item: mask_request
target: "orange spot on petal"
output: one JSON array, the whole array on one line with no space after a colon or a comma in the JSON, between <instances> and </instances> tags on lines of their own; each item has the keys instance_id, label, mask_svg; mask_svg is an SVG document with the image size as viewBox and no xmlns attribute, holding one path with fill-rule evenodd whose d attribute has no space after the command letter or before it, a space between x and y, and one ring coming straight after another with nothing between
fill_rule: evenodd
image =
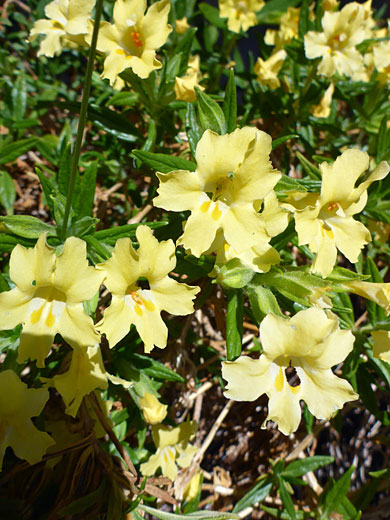
<instances>
[{"instance_id":1,"label":"orange spot on petal","mask_svg":"<svg viewBox=\"0 0 390 520\"><path fill-rule=\"evenodd\" d=\"M47 327L51 327L54 325L55 321L55 316L52 312L52 306L51 304L49 311L49 312L46 318L45 323Z\"/></svg>"},{"instance_id":2,"label":"orange spot on petal","mask_svg":"<svg viewBox=\"0 0 390 520\"><path fill-rule=\"evenodd\" d=\"M133 44L138 48L143 46L142 39L141 41L140 33L134 31L133 33L132 31L131 37Z\"/></svg>"}]
</instances>

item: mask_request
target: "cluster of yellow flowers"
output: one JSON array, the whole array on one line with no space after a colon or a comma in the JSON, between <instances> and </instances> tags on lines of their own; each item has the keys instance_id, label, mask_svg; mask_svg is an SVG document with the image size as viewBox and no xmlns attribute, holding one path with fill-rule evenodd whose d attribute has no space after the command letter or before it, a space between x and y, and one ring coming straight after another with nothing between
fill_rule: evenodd
<instances>
[{"instance_id":1,"label":"cluster of yellow flowers","mask_svg":"<svg viewBox=\"0 0 390 520\"><path fill-rule=\"evenodd\" d=\"M352 262L356 262L360 251L372 239L369 230L360 222L353 219L353 215L362 211L367 201L367 189L371 183L384 178L390 171L388 162L383 162L356 188L355 183L369 167L369 154L355 149L346 150L332 165L325 162L320 165L322 177L321 193L292 192L286 200L279 202L273 189L282 174L272 167L269 157L271 149L271 136L255 128L244 127L229 134L218 135L207 129L197 145L196 154L197 168L194 172L179 170L164 174L156 173L161 183L154 204L167 210L191 212L177 243L196 256L215 253L217 262L222 264L234 257L258 272L267 272L272 264L279 263L279 254L269 243L270 239L283 231L288 224L289 212L293 215L300 245L308 244L311 251L316 254L311 270L326 278L337 262L337 248ZM342 361L352 349L354 338L350 331L340 331L336 315L328 311L314 307L299 312L291 319L267 315L260 325L260 338L264 352L258 361L245 356L223 364L223 376L229 383L225 396L237 400L254 400L265 392L270 398L268 419L274 420L284 434L288 434L296 430L300 421L300 400L305 400L312 414L319 418L329 418L347 401L358 399L350 384L332 374L331 367ZM388 284L371 284L356 282L347 289L367 297L367 286L374 285L372 292L387 291L380 302L375 293L370 298L389 307ZM389 351L389 333L382 331L374 337L382 354ZM300 384L290 385L285 372L290 366L295 368Z\"/></svg>"},{"instance_id":2,"label":"cluster of yellow flowers","mask_svg":"<svg viewBox=\"0 0 390 520\"><path fill-rule=\"evenodd\" d=\"M154 206L170 211L190 213L177 244L195 256L214 254L219 265L235 257L258 273L265 273L281 259L269 242L287 227L290 218L294 218L299 244L308 246L315 256L310 271L328 277L337 261L338 249L350 262L356 262L362 248L372 239L369 230L352 217L361 212L367 203L367 190L371 183L385 178L390 170L388 162L382 162L356 187L357 180L369 169L369 154L355 149L345 150L334 163L321 163L322 184L320 193L293 192L280 202L274 189L282 174L271 165L272 138L254 127L243 127L223 136L206 129L196 147L196 171L177 170L158 174L159 186ZM85 241L75 237L68 238L58 255L47 243L45 234L41 236L32 250L17 244L10 257L10 278L16 287L0 294L0 329L10 329L22 323L18 363L36 360L37 367L43 367L57 333L73 348L69 371L44 381L45 385L55 387L66 404L66 412L75 417L84 396L97 388L106 389L109 381L129 387L131 383L105 372L99 345L100 334L105 334L111 348L118 344L134 324L148 354L154 347L163 348L167 345L167 328L161 317L162 310L174 315L187 315L194 311L193 300L200 289L175 280L168 275L176 267L175 245L172 240L158 242L149 227L140 225L135 234L140 247L135 250L129 238L118 239L110 259L94 267L87 263ZM305 401L312 414L321 419L328 419L347 402L358 398L348 382L336 376L331 369L352 351L354 339L352 332L340 329L336 315L315 305L289 318L268 314L259 326L263 352L257 361L246 356L223 364L223 377L229 382L225 396L237 400L254 400L265 392L269 398L268 419L275 421L283 433L288 434L298 429L301 415L300 400ZM171 29L168 24L169 0L159 0L146 11L146 0L115 0L113 23L101 22L97 48L105 56L103 76L117 87L121 84L120 73L129 67L142 79L161 66L154 51L166 42ZM373 44L371 62L356 51L356 45L378 33L371 15L371 0L362 5L352 2L339 11L337 1L324 2L323 32L310 31L305 37L306 56L310 59L322 58L318 71L329 78L338 73L360 80L372 65L385 67L388 42ZM47 388L29 390L12 370L0 372L0 410L1 414L0 465L7 446L11 446L16 454L32 463L40 460L53 440L35 427L30 419L41 412L49 396ZM189 465L196 450L189 442L195 433L196 425L190 421L172 429L160 424L166 416L166 409L153 394L146 393L138 399L146 420L153 425L151 432L158 452L140 467L144 475L151 475L160 467L164 475L175 480L178 469ZM94 1L56 0L46 7L47 20L37 20L31 33L32 38L44 33L39 54L52 56L68 46L88 44L91 38L91 17ZM290 8L282 18L279 31L267 31L266 42L276 47L268 61L259 60L255 68L262 81L273 88L279 85L278 73L286 56L283 46L298 34L299 9ZM220 1L221 16L228 18L228 28L233 31L245 30L256 23L255 13L265 4L262 0ZM390 310L390 285L350 282L346 289L373 300ZM96 296L102 283L111 294L113 299L96 325L82 304ZM185 77L176 84L177 96L192 102L194 87L199 78L199 59L194 58ZM390 332L378 331L373 334L376 355L390 362ZM296 368L293 377L288 373L291 367Z\"/></svg>"},{"instance_id":3,"label":"cluster of yellow flowers","mask_svg":"<svg viewBox=\"0 0 390 520\"><path fill-rule=\"evenodd\" d=\"M44 362L52 347L55 335L60 334L73 350L69 371L44 381L48 386L54 386L61 395L67 407L66 412L75 417L84 396L97 388L106 389L109 381L129 388L130 383L107 373L104 367L99 345L100 337L99 332L104 333L112 348L129 332L131 324L135 325L148 353L155 347L164 348L167 342L167 328L160 315L163 310L175 315L185 315L193 312L193 299L200 289L176 281L167 276L176 266L175 247L172 240L158 242L148 226L138 226L136 236L140 247L135 251L129 238L119 239L111 257L108 261L95 267L88 265L85 241L72 236L66 240L61 253L57 256L52 248L47 245L45 234L41 235L33 249L27 249L20 245L15 246L10 259L10 278L15 285L14 289L0 294L0 319L1 329L10 329L23 323L17 361L23 363L29 359L36 360L38 367L44 367ZM84 310L83 303L94 297L103 282L110 291L113 299L100 322L95 326L92 319ZM24 384L14 378L13 384L20 387L20 391L13 393L10 402L20 394L19 401L14 403L16 410L22 406L22 398L31 395L23 390ZM47 447L47 442L37 442L31 456L26 460L39 460ZM18 440L10 433L3 437L3 442L13 447L18 446ZM0 385L7 385L6 374L0 373ZM140 278L147 281L149 288L142 288L139 284ZM38 394L47 400L49 396L45 389ZM7 416L7 409L0 404L0 410ZM12 411L13 418L18 411ZM35 414L32 408L30 417Z\"/></svg>"}]
</instances>

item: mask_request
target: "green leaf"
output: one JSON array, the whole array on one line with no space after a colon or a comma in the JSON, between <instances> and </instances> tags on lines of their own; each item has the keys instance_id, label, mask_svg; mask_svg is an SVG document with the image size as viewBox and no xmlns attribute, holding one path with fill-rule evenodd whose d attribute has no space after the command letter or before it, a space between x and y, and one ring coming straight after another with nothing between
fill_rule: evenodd
<instances>
[{"instance_id":1,"label":"green leaf","mask_svg":"<svg viewBox=\"0 0 390 520\"><path fill-rule=\"evenodd\" d=\"M273 487L273 483L269 481L269 477L267 477L262 479L247 493L237 503L234 507L233 510L234 513L238 513L248 507L252 507L261 502L269 495Z\"/></svg>"},{"instance_id":2,"label":"green leaf","mask_svg":"<svg viewBox=\"0 0 390 520\"><path fill-rule=\"evenodd\" d=\"M296 152L297 157L302 166L303 169L308 175L311 179L320 180L321 180L321 173L319 169L315 166L299 152Z\"/></svg>"},{"instance_id":3,"label":"green leaf","mask_svg":"<svg viewBox=\"0 0 390 520\"><path fill-rule=\"evenodd\" d=\"M379 162L386 158L390 152L390 132L387 126L388 117L384 116L381 123L379 130L377 139L376 156L376 161Z\"/></svg>"},{"instance_id":4,"label":"green leaf","mask_svg":"<svg viewBox=\"0 0 390 520\"><path fill-rule=\"evenodd\" d=\"M390 468L386 468L378 471L370 472L369 471L369 475L374 478L379 479L390 479Z\"/></svg>"},{"instance_id":5,"label":"green leaf","mask_svg":"<svg viewBox=\"0 0 390 520\"><path fill-rule=\"evenodd\" d=\"M154 170L163 173L168 173L175 170L184 170L195 171L196 167L196 163L175 156L138 150L133 150L132 153L133 155Z\"/></svg>"},{"instance_id":6,"label":"green leaf","mask_svg":"<svg viewBox=\"0 0 390 520\"><path fill-rule=\"evenodd\" d=\"M276 149L278 147L282 144L292 139L300 139L300 136L297 134L287 134L289 135L282 136L272 141L272 150Z\"/></svg>"},{"instance_id":7,"label":"green leaf","mask_svg":"<svg viewBox=\"0 0 390 520\"><path fill-rule=\"evenodd\" d=\"M195 157L195 155L197 144L202 136L203 132L198 120L196 112L194 103L187 103L186 120L186 132L192 155Z\"/></svg>"},{"instance_id":8,"label":"green leaf","mask_svg":"<svg viewBox=\"0 0 390 520\"><path fill-rule=\"evenodd\" d=\"M195 87L196 94L198 105L199 117L201 125L204 131L209 129L221 135L225 134L227 132L227 128L224 114L222 110L218 104L209 96L203 92L197 87Z\"/></svg>"},{"instance_id":9,"label":"green leaf","mask_svg":"<svg viewBox=\"0 0 390 520\"><path fill-rule=\"evenodd\" d=\"M271 290L255 282L247 285L245 291L249 298L251 308L258 323L259 324L262 320L268 313L272 313L278 316L283 316L275 296L274 295Z\"/></svg>"},{"instance_id":10,"label":"green leaf","mask_svg":"<svg viewBox=\"0 0 390 520\"><path fill-rule=\"evenodd\" d=\"M134 366L141 370L146 374L151 377L165 381L170 381L184 383L185 379L177 373L175 372L156 360L150 357L135 353L130 353L129 358Z\"/></svg>"},{"instance_id":11,"label":"green leaf","mask_svg":"<svg viewBox=\"0 0 390 520\"><path fill-rule=\"evenodd\" d=\"M311 0L303 0L302 5L300 11L299 22L298 26L299 32L299 36L302 40L303 37L309 29L310 27L310 17L309 19L310 14L309 5L311 2Z\"/></svg>"},{"instance_id":12,"label":"green leaf","mask_svg":"<svg viewBox=\"0 0 390 520\"><path fill-rule=\"evenodd\" d=\"M218 9L212 6L205 2L201 2L198 7L200 11L203 15L212 25L217 27L221 29L226 29L227 25L225 20L220 18Z\"/></svg>"},{"instance_id":13,"label":"green leaf","mask_svg":"<svg viewBox=\"0 0 390 520\"><path fill-rule=\"evenodd\" d=\"M322 509L320 520L327 520L332 512L336 511L343 497L345 497L349 490L351 476L354 470L352 465L342 476L338 481L337 480L325 496L324 505Z\"/></svg>"},{"instance_id":14,"label":"green leaf","mask_svg":"<svg viewBox=\"0 0 390 520\"><path fill-rule=\"evenodd\" d=\"M274 188L275 192L279 195L287 194L292 191L307 192L307 188L300 183L299 181L286 175L282 175L282 176Z\"/></svg>"},{"instance_id":15,"label":"green leaf","mask_svg":"<svg viewBox=\"0 0 390 520\"><path fill-rule=\"evenodd\" d=\"M12 101L12 116L15 121L23 121L25 118L27 107L27 86L26 77L24 73L20 73L12 89L11 97Z\"/></svg>"},{"instance_id":16,"label":"green leaf","mask_svg":"<svg viewBox=\"0 0 390 520\"><path fill-rule=\"evenodd\" d=\"M243 329L243 305L244 303L242 290L231 290L228 294L228 299L226 317L226 338L227 360L231 361L237 358L241 354Z\"/></svg>"},{"instance_id":17,"label":"green leaf","mask_svg":"<svg viewBox=\"0 0 390 520\"><path fill-rule=\"evenodd\" d=\"M49 209L52 215L54 214L54 206L53 201L51 197L51 195L55 188L54 187L52 183L43 173L39 168L36 168L36 172L39 178Z\"/></svg>"},{"instance_id":18,"label":"green leaf","mask_svg":"<svg viewBox=\"0 0 390 520\"><path fill-rule=\"evenodd\" d=\"M237 514L229 513L222 513L211 511L199 511L183 515L184 514L178 514L170 513L163 511L155 509L144 504L138 506L138 509L150 514L159 519L164 520L206 520L210 519L219 520L239 520L240 518Z\"/></svg>"},{"instance_id":19,"label":"green leaf","mask_svg":"<svg viewBox=\"0 0 390 520\"><path fill-rule=\"evenodd\" d=\"M79 217L91 216L94 202L94 198L96 185L96 180L98 165L98 161L92 161L87 167L81 177L80 186L79 198L77 206L77 212Z\"/></svg>"},{"instance_id":20,"label":"green leaf","mask_svg":"<svg viewBox=\"0 0 390 520\"><path fill-rule=\"evenodd\" d=\"M4 164L12 162L25 153L30 150L37 141L37 138L33 137L31 138L23 139L9 144L3 145L0 149L0 164Z\"/></svg>"},{"instance_id":21,"label":"green leaf","mask_svg":"<svg viewBox=\"0 0 390 520\"><path fill-rule=\"evenodd\" d=\"M375 325L379 321L384 321L386 318L386 314L384 309L375 303L368 300L366 300L366 308L371 322ZM371 280L369 281L376 283L383 283L383 279L374 261L371 257L367 257L365 264L365 274L369 275Z\"/></svg>"},{"instance_id":22,"label":"green leaf","mask_svg":"<svg viewBox=\"0 0 390 520\"><path fill-rule=\"evenodd\" d=\"M229 288L236 289L242 288L248 284L252 279L255 273L252 269L243 264L241 260L236 258L230 260L225 264L221 267L215 266L215 269L217 273L217 282L224 286Z\"/></svg>"},{"instance_id":23,"label":"green leaf","mask_svg":"<svg viewBox=\"0 0 390 520\"><path fill-rule=\"evenodd\" d=\"M279 23L281 15L282 15L287 11L288 7L293 7L297 6L300 0L269 0L261 10L257 14L258 24L267 24L274 25Z\"/></svg>"},{"instance_id":24,"label":"green leaf","mask_svg":"<svg viewBox=\"0 0 390 520\"><path fill-rule=\"evenodd\" d=\"M180 60L180 65L179 70L177 75L182 76L187 72L189 58L191 54L191 50L195 35L197 31L197 27L190 27L185 33L181 39L175 50L175 54L181 53Z\"/></svg>"},{"instance_id":25,"label":"green leaf","mask_svg":"<svg viewBox=\"0 0 390 520\"><path fill-rule=\"evenodd\" d=\"M143 139L143 137L139 130L125 117L117 113L116 111L90 103L88 106L87 116L89 121L94 123L108 133L119 139L129 142L135 142L139 139ZM67 101L65 102L56 102L56 106L59 108L65 108L77 113L80 113L80 102ZM38 102L37 107L46 106L51 106L52 102Z\"/></svg>"},{"instance_id":26,"label":"green leaf","mask_svg":"<svg viewBox=\"0 0 390 520\"><path fill-rule=\"evenodd\" d=\"M0 223L3 224L7 231L24 238L37 239L42 233L47 232L49 236L57 236L56 228L42 221L35 217L27 215L16 215L12 216L8 216L0 217Z\"/></svg>"},{"instance_id":27,"label":"green leaf","mask_svg":"<svg viewBox=\"0 0 390 520\"><path fill-rule=\"evenodd\" d=\"M285 468L282 473L283 478L295 477L299 477L311 471L314 471L319 468L332 463L334 460L334 458L330 456L326 456L314 455L316 456L309 457L302 459L294 461Z\"/></svg>"},{"instance_id":28,"label":"green leaf","mask_svg":"<svg viewBox=\"0 0 390 520\"><path fill-rule=\"evenodd\" d=\"M13 206L16 199L16 191L14 183L10 175L5 171L0 171L0 202L6 210L8 215L12 215L13 211Z\"/></svg>"},{"instance_id":29,"label":"green leaf","mask_svg":"<svg viewBox=\"0 0 390 520\"><path fill-rule=\"evenodd\" d=\"M226 86L224 99L222 107L226 123L228 133L232 132L236 129L237 123L237 95L236 86L234 78L234 70L233 68L228 71L228 81Z\"/></svg>"},{"instance_id":30,"label":"green leaf","mask_svg":"<svg viewBox=\"0 0 390 520\"><path fill-rule=\"evenodd\" d=\"M291 520L296 520L296 516L293 502L291 496L286 487L285 483L282 478L279 477L277 480L278 480L278 490L283 504L289 515Z\"/></svg>"},{"instance_id":31,"label":"green leaf","mask_svg":"<svg viewBox=\"0 0 390 520\"><path fill-rule=\"evenodd\" d=\"M108 229L96 231L93 236L97 240L106 242L110 244L115 244L116 240L120 238L126 237L133 238L135 237L137 228L141 225L145 225L153 229L157 229L166 226L168 222L161 221L163 222L151 222L131 224L109 228Z\"/></svg>"}]
</instances>

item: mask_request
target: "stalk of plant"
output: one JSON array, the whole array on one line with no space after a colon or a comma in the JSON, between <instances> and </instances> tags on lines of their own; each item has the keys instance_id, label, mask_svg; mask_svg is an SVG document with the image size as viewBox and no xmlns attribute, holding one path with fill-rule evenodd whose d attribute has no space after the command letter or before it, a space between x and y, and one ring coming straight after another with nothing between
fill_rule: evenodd
<instances>
[{"instance_id":1,"label":"stalk of plant","mask_svg":"<svg viewBox=\"0 0 390 520\"><path fill-rule=\"evenodd\" d=\"M75 145L72 158L71 174L70 176L66 203L61 234L61 238L64 240L66 236L67 225L69 217L74 187L77 174L78 165L87 113L88 103L90 93L93 69L96 51L96 47L103 4L103 0L97 0L96 7L94 24L88 59L86 74L84 84L84 88L80 110L80 114L77 132Z\"/></svg>"}]
</instances>

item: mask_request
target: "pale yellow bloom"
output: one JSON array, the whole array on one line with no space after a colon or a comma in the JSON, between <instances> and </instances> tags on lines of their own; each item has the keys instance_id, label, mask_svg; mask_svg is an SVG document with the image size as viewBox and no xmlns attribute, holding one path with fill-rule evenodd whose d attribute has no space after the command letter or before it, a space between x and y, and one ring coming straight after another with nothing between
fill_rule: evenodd
<instances>
[{"instance_id":1,"label":"pale yellow bloom","mask_svg":"<svg viewBox=\"0 0 390 520\"><path fill-rule=\"evenodd\" d=\"M71 363L68 371L62 374L56 375L51 379L41 378L52 387L53 385L62 397L66 406L65 412L75 418L82 400L86 395L97 389L107 389L109 380L115 384L120 384L127 388L131 387L132 383L111 375L107 373L104 367L100 349L98 345L84 349L79 348L73 349Z\"/></svg>"},{"instance_id":2,"label":"pale yellow bloom","mask_svg":"<svg viewBox=\"0 0 390 520\"><path fill-rule=\"evenodd\" d=\"M368 282L357 280L356 281L344 282L343 285L347 291L348 291L363 297L375 303L385 309L387 315L390 315L390 283L380 283Z\"/></svg>"},{"instance_id":3,"label":"pale yellow bloom","mask_svg":"<svg viewBox=\"0 0 390 520\"><path fill-rule=\"evenodd\" d=\"M160 423L166 418L168 406L162 404L152 393L145 392L144 396L138 399L138 403L141 408L146 422L153 425Z\"/></svg>"},{"instance_id":4,"label":"pale yellow bloom","mask_svg":"<svg viewBox=\"0 0 390 520\"><path fill-rule=\"evenodd\" d=\"M358 396L347 381L338 377L332 372L331 367L343 361L353 348L354 336L350 330L341 330L338 326L337 317L331 313L327 314L319 308L314 307L298 312L291 320L268 314L260 326L260 338L264 352L259 359L252 359L247 356L241 356L235 362L223 362L222 375L229 382L224 396L239 401L254 401L264 393L269 397L268 414L263 426L269 420L275 421L283 434L288 435L298 428L301 417L300 399L305 401L311 413L319 419L330 419L347 401L356 400ZM292 386L285 375L290 366L296 369L297 386Z\"/></svg>"},{"instance_id":5,"label":"pale yellow bloom","mask_svg":"<svg viewBox=\"0 0 390 520\"><path fill-rule=\"evenodd\" d=\"M172 211L183 211L190 210L191 214L184 227L184 232L178 242L198 257L209 249L219 229L223 231L225 241L239 253L255 246L261 248L271 240L264 220L254 207L254 203L261 203L273 189L282 174L273 169L269 156L271 149L271 136L255 128L245 127L228 134L219 135L209 130L205 131L197 146L196 153L197 168L194 172L179 170L165 174L157 173L160 183L158 191L159 196L154 199L154 205Z\"/></svg>"},{"instance_id":6,"label":"pale yellow bloom","mask_svg":"<svg viewBox=\"0 0 390 520\"><path fill-rule=\"evenodd\" d=\"M84 36L89 32L88 21L91 16L92 10L95 4L95 0L54 0L45 7L45 14L48 19L36 20L30 33L30 38L32 41L40 34L46 35L42 41L38 52L38 56L43 55L50 57L60 53L62 48L84 43Z\"/></svg>"},{"instance_id":7,"label":"pale yellow bloom","mask_svg":"<svg viewBox=\"0 0 390 520\"><path fill-rule=\"evenodd\" d=\"M298 193L292 194L283 206L294 210L295 225L299 241L299 245L308 244L311 251L316 254L311 270L325 277L330 274L336 262L338 248L352 263L356 263L361 250L371 239L369 231L362 223L353 219L353 215L361 212L365 206L368 198L367 190L371 183L384 178L389 173L390 168L387 162L381 162L373 172L355 188L356 182L369 166L369 157L367 153L354 149L348 149L331 164L324 162L320 165L322 177L321 194L310 193L306 194Z\"/></svg>"},{"instance_id":8,"label":"pale yellow bloom","mask_svg":"<svg viewBox=\"0 0 390 520\"><path fill-rule=\"evenodd\" d=\"M194 500L198 493L202 478L202 473L201 471L197 471L185 488L183 494L183 499L189 502L193 500Z\"/></svg>"},{"instance_id":9,"label":"pale yellow bloom","mask_svg":"<svg viewBox=\"0 0 390 520\"><path fill-rule=\"evenodd\" d=\"M331 110L331 104L334 91L334 85L335 84L331 83L325 92L319 104L311 107L310 111L315 117L320 118L325 118L329 117Z\"/></svg>"},{"instance_id":10,"label":"pale yellow bloom","mask_svg":"<svg viewBox=\"0 0 390 520\"><path fill-rule=\"evenodd\" d=\"M219 9L221 18L228 18L228 29L233 32L239 33L241 30L246 31L251 27L257 25L257 21L256 12L260 11L265 4L264 0L219 0Z\"/></svg>"},{"instance_id":11,"label":"pale yellow bloom","mask_svg":"<svg viewBox=\"0 0 390 520\"><path fill-rule=\"evenodd\" d=\"M290 42L294 38L298 38L299 33L298 28L300 13L300 8L288 7L287 11L281 16L279 30L267 29L264 40L267 45L274 45L277 49L281 49L285 44Z\"/></svg>"},{"instance_id":12,"label":"pale yellow bloom","mask_svg":"<svg viewBox=\"0 0 390 520\"><path fill-rule=\"evenodd\" d=\"M85 241L72 236L66 240L61 254L57 256L52 248L46 244L45 235L41 235L33 249L28 249L18 244L11 253L10 264L10 277L16 286L12 291L0 293L0 330L11 329L22 322L23 326L20 340L18 362L22 363L29 358L37 360L37 366L42 367L52 345L55 334L58 333L72 346L86 347L99 341L99 336L94 327L93 320L84 312L83 303L95 295L104 277L103 273L88 265Z\"/></svg>"},{"instance_id":13,"label":"pale yellow bloom","mask_svg":"<svg viewBox=\"0 0 390 520\"><path fill-rule=\"evenodd\" d=\"M284 61L287 56L286 52L282 48L274 53L266 60L262 60L260 57L258 58L254 68L254 72L257 76L257 78L261 85L274 89L280 87L280 81L278 75L283 65Z\"/></svg>"},{"instance_id":14,"label":"pale yellow bloom","mask_svg":"<svg viewBox=\"0 0 390 520\"><path fill-rule=\"evenodd\" d=\"M170 6L169 0L161 0L151 5L145 14L146 0L116 0L113 13L114 24L102 22L99 33L97 47L99 51L106 54L102 76L109 79L111 85L115 84L118 75L126 69L131 68L134 73L142 78L147 78L153 70L161 68L161 62L156 59L156 50L165 43L171 31L171 26L167 23Z\"/></svg>"},{"instance_id":15,"label":"pale yellow bloom","mask_svg":"<svg viewBox=\"0 0 390 520\"><path fill-rule=\"evenodd\" d=\"M184 34L190 27L190 26L187 21L187 19L188 18L184 17L181 19L177 19L175 25L175 29L176 33L180 34Z\"/></svg>"},{"instance_id":16,"label":"pale yellow bloom","mask_svg":"<svg viewBox=\"0 0 390 520\"><path fill-rule=\"evenodd\" d=\"M189 59L188 68L185 76L181 77L176 77L175 82L174 88L176 99L185 101L192 102L196 100L195 86L197 86L202 90L204 90L204 87L199 86L198 82L201 76L200 71L200 59L199 55L195 55Z\"/></svg>"},{"instance_id":17,"label":"pale yellow bloom","mask_svg":"<svg viewBox=\"0 0 390 520\"><path fill-rule=\"evenodd\" d=\"M39 416L49 398L49 393L47 389L29 389L19 378L16 373L11 370L6 370L0 373L0 469L1 469L6 448L10 446L17 457L27 460L30 464L34 464L40 461L49 447L55 443L51 437L46 433L38 430L31 420L31 417Z\"/></svg>"},{"instance_id":18,"label":"pale yellow bloom","mask_svg":"<svg viewBox=\"0 0 390 520\"><path fill-rule=\"evenodd\" d=\"M390 82L390 41L383 41L376 43L373 47L373 64L377 70L379 74L379 81L383 83Z\"/></svg>"},{"instance_id":19,"label":"pale yellow bloom","mask_svg":"<svg viewBox=\"0 0 390 520\"><path fill-rule=\"evenodd\" d=\"M199 449L188 443L197 431L197 424L193 421L187 421L174 428L170 428L165 426L152 426L152 435L154 443L157 449L156 453L150 457L148 461L140 466L141 471L144 476L152 476L160 467L162 475L174 481L178 472L178 466L181 468L186 468L190 466L193 457Z\"/></svg>"},{"instance_id":20,"label":"pale yellow bloom","mask_svg":"<svg viewBox=\"0 0 390 520\"><path fill-rule=\"evenodd\" d=\"M235 258L239 258L244 264L252 269L256 272L263 273L268 272L272 265L280 263L280 256L276 249L266 242L260 243L246 250L239 252L236 250L225 241L222 230L218 230L216 237L206 254L216 253L216 258L215 263L220 266ZM287 227L289 218L288 212L282 209L274 191L272 191L265 198L263 202L263 210L262 215L266 230L269 236L277 236Z\"/></svg>"},{"instance_id":21,"label":"pale yellow bloom","mask_svg":"<svg viewBox=\"0 0 390 520\"><path fill-rule=\"evenodd\" d=\"M355 2L352 2L336 12L326 11L323 16L322 21L323 32L309 31L304 38L306 57L310 59L321 58L321 61L318 67L318 73L330 77L337 73L359 80L364 72L364 63L363 56L356 50L356 46L364 40L371 37L371 33L367 28L365 11L363 6Z\"/></svg>"},{"instance_id":22,"label":"pale yellow bloom","mask_svg":"<svg viewBox=\"0 0 390 520\"><path fill-rule=\"evenodd\" d=\"M105 333L111 348L116 345L129 331L131 324L134 324L145 346L145 352L150 352L154 347L165 348L167 341L167 328L159 313L164 310L174 315L186 315L193 312L193 299L200 289L176 281L168 276L176 265L175 246L172 239L159 243L148 226L138 226L136 235L140 248L135 252L129 238L122 238L117 241L111 259L96 267L106 274L105 285L112 294L112 300L110 305L106 310L102 319L97 325L98 331ZM140 278L146 278L149 288L143 289L139 283Z\"/></svg>"},{"instance_id":23,"label":"pale yellow bloom","mask_svg":"<svg viewBox=\"0 0 390 520\"><path fill-rule=\"evenodd\" d=\"M372 335L374 342L373 352L374 356L390 364L390 331L381 330L379 331L372 331Z\"/></svg>"}]
</instances>

